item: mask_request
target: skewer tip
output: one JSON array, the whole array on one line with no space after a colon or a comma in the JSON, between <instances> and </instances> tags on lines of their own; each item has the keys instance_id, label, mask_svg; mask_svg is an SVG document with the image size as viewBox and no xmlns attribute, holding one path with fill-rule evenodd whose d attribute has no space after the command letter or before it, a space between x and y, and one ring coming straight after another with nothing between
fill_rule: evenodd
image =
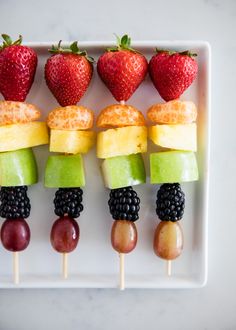
<instances>
[{"instance_id":1,"label":"skewer tip","mask_svg":"<svg viewBox=\"0 0 236 330\"><path fill-rule=\"evenodd\" d=\"M63 279L67 279L68 277L68 255L67 253L63 253L62 256L62 264L63 270L62 268Z\"/></svg>"},{"instance_id":2,"label":"skewer tip","mask_svg":"<svg viewBox=\"0 0 236 330\"><path fill-rule=\"evenodd\" d=\"M124 253L119 253L120 263L120 289L122 292L125 288L125 283L124 268Z\"/></svg>"},{"instance_id":3,"label":"skewer tip","mask_svg":"<svg viewBox=\"0 0 236 330\"><path fill-rule=\"evenodd\" d=\"M14 284L17 284L15 285L19 284L19 252L13 252L13 272L14 280Z\"/></svg>"},{"instance_id":4,"label":"skewer tip","mask_svg":"<svg viewBox=\"0 0 236 330\"><path fill-rule=\"evenodd\" d=\"M171 267L172 263L171 265L171 260L167 260L167 275L170 276L171 276Z\"/></svg>"}]
</instances>

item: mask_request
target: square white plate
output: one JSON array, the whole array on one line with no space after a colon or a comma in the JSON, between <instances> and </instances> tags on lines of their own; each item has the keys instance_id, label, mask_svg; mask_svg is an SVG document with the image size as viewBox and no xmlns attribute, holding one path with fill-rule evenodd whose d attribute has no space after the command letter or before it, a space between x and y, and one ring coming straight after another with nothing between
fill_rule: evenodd
<instances>
[{"instance_id":1,"label":"square white plate","mask_svg":"<svg viewBox=\"0 0 236 330\"><path fill-rule=\"evenodd\" d=\"M29 196L31 200L32 208L31 216L27 220L31 229L31 241L29 247L20 254L20 285L14 285L12 275L12 254L0 246L0 288L61 288L65 287L82 288L118 288L118 281L119 261L117 253L112 249L110 242L110 233L112 222L108 209L109 190L104 188L99 168L100 161L96 159L95 148L84 157L87 177L87 182L84 192L84 210L78 220L81 234L77 249L69 255L69 276L67 280L63 280L61 274L61 256L52 249L49 239L51 227L56 217L53 212L53 200L56 189L45 189L43 185L44 166L48 155L48 146L42 146L34 149L39 167L39 184L29 187ZM210 111L210 48L208 43L200 41L142 41L133 43L133 47L143 53L149 60L155 51L155 47L166 49L183 50L189 49L198 54L197 59L199 66L198 77L180 99L195 101L198 108L198 150L197 154L200 176L199 182L187 183L182 185L186 195L186 206L184 218L181 222L184 233L184 250L181 256L172 262L172 277L167 277L164 261L155 255L152 248L154 231L159 221L155 213L155 202L158 186L148 184L134 187L140 196L141 202L140 220L136 222L139 236L136 249L125 257L125 281L126 288L195 288L205 285L207 278L207 220L208 198L209 154ZM50 110L58 105L46 86L44 78L44 65L49 54L47 51L53 43L27 43L37 51L39 60L35 81L26 102L37 104L42 110L44 119ZM96 115L106 106L116 102L97 75L95 66L93 79L88 90L80 103L94 110ZM128 102L141 110L145 115L147 109L154 103L163 102L151 82L148 76ZM104 49L114 44L110 42L79 42L80 49L86 49L90 55L97 59ZM148 157L153 147L149 142L149 152L144 156L148 176L149 172Z\"/></svg>"}]
</instances>

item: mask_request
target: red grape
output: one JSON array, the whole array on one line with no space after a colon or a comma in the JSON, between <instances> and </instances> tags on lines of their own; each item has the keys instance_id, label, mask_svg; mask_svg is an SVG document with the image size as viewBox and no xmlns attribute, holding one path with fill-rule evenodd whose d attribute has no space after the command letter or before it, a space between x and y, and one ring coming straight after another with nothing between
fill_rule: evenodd
<instances>
[{"instance_id":1,"label":"red grape","mask_svg":"<svg viewBox=\"0 0 236 330\"><path fill-rule=\"evenodd\" d=\"M15 252L25 250L29 244L30 240L30 229L27 223L24 218L20 218L18 219L9 219L5 220L2 226L1 231L1 240L3 245L7 250Z\"/></svg>"},{"instance_id":2,"label":"red grape","mask_svg":"<svg viewBox=\"0 0 236 330\"><path fill-rule=\"evenodd\" d=\"M78 243L79 237L79 225L74 219L67 216L65 216L60 218L55 221L52 227L50 239L51 239L51 243L54 249L58 252L63 253L67 253L73 251L76 247Z\"/></svg>"}]
</instances>

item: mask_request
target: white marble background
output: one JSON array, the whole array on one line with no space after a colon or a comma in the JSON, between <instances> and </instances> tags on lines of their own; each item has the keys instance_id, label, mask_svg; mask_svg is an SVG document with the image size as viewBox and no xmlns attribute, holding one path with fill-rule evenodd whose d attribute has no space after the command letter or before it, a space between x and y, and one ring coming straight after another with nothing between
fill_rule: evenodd
<instances>
[{"instance_id":1,"label":"white marble background","mask_svg":"<svg viewBox=\"0 0 236 330\"><path fill-rule=\"evenodd\" d=\"M217 329L232 330L236 329L236 222L235 212L236 200L235 188L236 184L235 163L236 131L235 127L236 117L235 97L236 77L235 53L236 49L236 0L174 1L147 0L142 2L138 0L101 1L69 0L65 1L51 0L0 0L0 31L15 36L23 33L25 41L39 41L64 39L71 40L108 40L112 38L112 33L122 34L128 32L135 40L148 39L201 39L208 40L212 46L213 63L212 78L212 134L209 236L209 278L207 286L203 289L187 290L127 290L121 293L117 290L0 290L0 330L35 330L40 329L51 330L71 329L89 330L124 329L136 330L149 329L176 329L184 330Z\"/></svg>"}]
</instances>

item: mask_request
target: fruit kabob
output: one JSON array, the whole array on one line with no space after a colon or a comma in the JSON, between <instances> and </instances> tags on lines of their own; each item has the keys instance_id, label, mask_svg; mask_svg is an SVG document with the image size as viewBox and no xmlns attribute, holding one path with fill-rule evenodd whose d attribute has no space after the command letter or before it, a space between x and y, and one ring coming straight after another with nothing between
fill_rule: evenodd
<instances>
[{"instance_id":1,"label":"fruit kabob","mask_svg":"<svg viewBox=\"0 0 236 330\"><path fill-rule=\"evenodd\" d=\"M75 219L78 218L83 210L82 199L83 192L81 188L85 186L85 177L82 154L86 153L91 149L95 142L95 132L90 130L93 125L94 115L92 111L85 107L76 105L84 94L88 87L92 77L93 71L92 58L88 56L86 51L80 51L76 41L68 47L61 47L61 40L57 46L53 46L49 51L53 54L47 61L45 67L45 76L46 82L50 90L57 100L61 107L56 108L49 113L47 120L48 127L50 128L50 151L60 153L59 155L52 155L48 158L45 171L45 186L49 188L59 188L56 192L54 200L54 213L59 217L53 224L50 237L53 248L63 256L63 277L67 279L68 273L68 264L67 259L68 253L73 251L77 246L79 238L79 226Z\"/></svg>"},{"instance_id":2,"label":"fruit kabob","mask_svg":"<svg viewBox=\"0 0 236 330\"><path fill-rule=\"evenodd\" d=\"M139 219L140 200L137 194L132 187L134 185L145 183L146 179L145 169L141 153L147 152L147 130L144 117L142 113L134 107L125 103L132 95L144 79L148 69L148 64L146 59L143 55L131 48L131 39L126 35L121 38L117 37L117 46L108 49L104 54L99 57L97 65L97 70L100 77L115 98L120 104L111 105L102 110L97 119L97 127L108 129L98 133L97 142L97 157L103 159L102 170L105 186L110 189L109 210L114 220L111 232L111 242L114 249L119 253L120 261L120 289L123 290L125 286L124 281L124 254L131 252L135 248L137 241L137 230L134 222Z\"/></svg>"},{"instance_id":3,"label":"fruit kabob","mask_svg":"<svg viewBox=\"0 0 236 330\"><path fill-rule=\"evenodd\" d=\"M48 143L48 135L46 123L37 121L40 116L40 111L36 106L24 102L28 94L33 83L37 65L37 55L34 50L28 47L21 45L22 39L21 35L14 43L8 35L2 34L3 44L0 48L0 91L5 100L0 101L0 184L1 188L0 195L0 216L6 219L1 228L1 240L5 249L13 252L13 261L14 283L19 283L19 258L18 253L26 249L30 241L30 229L25 219L29 217L31 208L30 201L27 195L27 186L37 183L37 166L34 154L31 148L40 145Z\"/></svg>"},{"instance_id":4,"label":"fruit kabob","mask_svg":"<svg viewBox=\"0 0 236 330\"><path fill-rule=\"evenodd\" d=\"M195 154L197 150L197 127L195 123L197 116L197 109L194 103L190 101L181 101L179 98L183 93L192 83L196 77L198 68L197 62L192 57L196 54L192 54L188 51L178 53L162 50L157 50L157 52L151 59L149 63L149 73L153 83L159 93L166 103L155 104L148 109L147 116L155 125L149 128L149 137L154 144L164 149L158 152L150 154L150 178L151 184L161 184L160 188L157 193L156 206L156 211L157 215L161 221L158 225L155 232L153 245L156 255L163 259L167 260L167 274L171 276L171 260L175 259L181 254L183 247L183 233L178 221L181 220L184 214L185 202L185 195L181 188L180 183L198 180L198 169Z\"/></svg>"}]
</instances>

